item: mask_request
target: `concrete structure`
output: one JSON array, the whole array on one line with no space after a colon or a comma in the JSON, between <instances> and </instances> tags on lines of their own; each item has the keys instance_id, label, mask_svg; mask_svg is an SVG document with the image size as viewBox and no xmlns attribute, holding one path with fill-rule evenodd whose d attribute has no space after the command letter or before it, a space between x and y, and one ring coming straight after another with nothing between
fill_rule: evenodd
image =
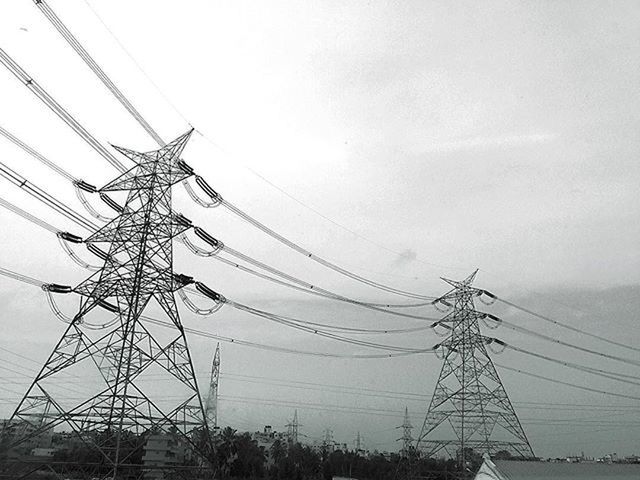
<instances>
[{"instance_id":1,"label":"concrete structure","mask_svg":"<svg viewBox=\"0 0 640 480\"><path fill-rule=\"evenodd\" d=\"M167 434L152 434L147 439L144 449L144 454L142 458L142 462L144 466L144 476L145 480L161 480L165 478L165 471L171 467L182 464L186 458L185 448L181 441L173 435Z\"/></svg>"}]
</instances>

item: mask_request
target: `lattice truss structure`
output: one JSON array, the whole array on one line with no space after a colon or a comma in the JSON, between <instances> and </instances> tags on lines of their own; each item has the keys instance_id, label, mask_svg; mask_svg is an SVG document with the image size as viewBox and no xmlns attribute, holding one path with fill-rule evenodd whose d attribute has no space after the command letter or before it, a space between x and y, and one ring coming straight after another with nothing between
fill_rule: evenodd
<instances>
[{"instance_id":1,"label":"lattice truss structure","mask_svg":"<svg viewBox=\"0 0 640 480\"><path fill-rule=\"evenodd\" d=\"M219 378L220 370L220 345L218 342L213 359L210 379L209 390L205 403L205 414L209 428L215 431L217 427L218 397Z\"/></svg>"},{"instance_id":2,"label":"lattice truss structure","mask_svg":"<svg viewBox=\"0 0 640 480\"><path fill-rule=\"evenodd\" d=\"M209 453L209 432L186 339L173 294L192 281L189 277L173 273L172 238L189 228L189 222L171 210L171 186L191 176L192 170L178 158L190 136L190 131L156 151L141 153L118 147L114 148L135 163L134 167L103 187L99 192L126 197L121 214L88 237L86 242L107 252L101 269L73 289L81 298L79 309L17 408L10 422L12 435L11 446L19 452L19 447L55 428L73 431L81 442L94 452L94 470L99 478L143 478L140 462L144 449L144 439L152 435L170 435L185 453L183 462L201 472ZM181 478L200 478L183 464L176 474ZM161 316L170 321L157 321ZM144 315L148 310L154 317Z\"/></svg>"},{"instance_id":3,"label":"lattice truss structure","mask_svg":"<svg viewBox=\"0 0 640 480\"><path fill-rule=\"evenodd\" d=\"M450 310L437 324L436 329L443 329L449 332L447 338L438 345L443 353L443 364L416 447L429 457L444 453L463 462L471 448L475 453L495 455L500 453L522 458L533 458L534 454L489 354L487 349L496 339L481 335L479 320L487 318L487 314L475 310L474 299L485 291L472 287L477 271L462 281L444 280L454 288L433 302L438 306L444 306Z\"/></svg>"}]
</instances>

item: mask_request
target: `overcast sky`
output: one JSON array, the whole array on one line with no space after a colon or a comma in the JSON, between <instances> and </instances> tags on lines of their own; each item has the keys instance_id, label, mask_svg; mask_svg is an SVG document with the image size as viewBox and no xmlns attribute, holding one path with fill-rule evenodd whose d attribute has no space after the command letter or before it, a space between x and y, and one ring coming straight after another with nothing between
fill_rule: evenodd
<instances>
[{"instance_id":1,"label":"overcast sky","mask_svg":"<svg viewBox=\"0 0 640 480\"><path fill-rule=\"evenodd\" d=\"M438 277L463 278L479 267L477 285L561 321L619 341L638 345L640 301L638 167L640 9L637 2L253 1L50 1L51 6L162 136L172 140L193 125L196 129L184 158L226 199L303 246L363 275L402 288L437 296L449 289ZM240 429L283 428L297 404L303 432L313 441L329 427L340 442L352 442L359 430L369 448L396 449L405 404L416 427L421 426L441 363L433 355L388 360L335 360L279 354L223 343L220 421ZM31 3L26 1L3 7L0 17L0 45L100 140L144 151L156 146L118 104ZM640 403L555 385L507 371L499 371L537 455L638 453ZM3 68L0 72L0 124L76 175L96 185L108 183L117 173ZM233 300L297 317L354 326L415 326L417 322L378 316L279 288L209 260L195 259L177 245L175 270L193 275ZM6 388L23 393L31 369L44 361L63 330L38 289L0 277L3 314L0 361L19 363L0 372ZM317 284L359 299L390 301L401 299L349 281L306 260L222 210L202 210L176 187L176 208L228 245ZM47 281L73 285L88 276L61 251L54 236L2 209L0 234L1 266ZM209 319L197 319L184 312L185 325L228 336L292 348L363 354L365 349L325 341L225 308ZM612 382L506 351L495 362L595 388L640 397L639 387ZM80 211L72 188L4 140L0 146L2 160ZM503 328L488 333L518 346L567 360L637 375L637 371ZM566 341L627 357L636 355L496 305L492 311L514 322ZM422 394L416 401L281 386L282 381L319 383ZM1 195L63 229L75 229L2 179ZM440 339L427 330L421 334L371 337L388 344L429 347ZM191 337L197 371L205 382L215 342ZM617 410L542 410L524 402L625 406ZM0 390L0 416L8 416L19 394ZM334 406L379 409L377 413L338 414ZM94 14L93 9L139 64L133 62ZM288 197L268 182L340 225L343 229ZM286 405L258 405L253 399L266 399ZM32 357L31 365L5 350ZM538 424L556 418L556 425Z\"/></svg>"}]
</instances>

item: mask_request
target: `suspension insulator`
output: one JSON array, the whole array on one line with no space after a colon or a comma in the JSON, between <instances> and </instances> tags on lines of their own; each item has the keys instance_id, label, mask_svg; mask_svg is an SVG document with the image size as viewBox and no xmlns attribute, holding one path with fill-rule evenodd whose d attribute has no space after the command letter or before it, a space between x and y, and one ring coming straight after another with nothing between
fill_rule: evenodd
<instances>
[{"instance_id":1,"label":"suspension insulator","mask_svg":"<svg viewBox=\"0 0 640 480\"><path fill-rule=\"evenodd\" d=\"M221 302L225 301L224 297L200 282L195 282L195 286L198 291L204 295L217 302Z\"/></svg>"},{"instance_id":2,"label":"suspension insulator","mask_svg":"<svg viewBox=\"0 0 640 480\"><path fill-rule=\"evenodd\" d=\"M174 280L178 283L182 285L188 285L194 283L194 278L190 276L183 274L174 274Z\"/></svg>"},{"instance_id":3,"label":"suspension insulator","mask_svg":"<svg viewBox=\"0 0 640 480\"><path fill-rule=\"evenodd\" d=\"M194 227L194 231L196 235L204 241L212 246L217 248L221 246L222 242L219 241L201 228L199 227Z\"/></svg>"},{"instance_id":4,"label":"suspension insulator","mask_svg":"<svg viewBox=\"0 0 640 480\"><path fill-rule=\"evenodd\" d=\"M174 218L175 222L182 226L186 227L190 227L192 225L192 221L180 213L176 213L175 215L174 213Z\"/></svg>"},{"instance_id":5,"label":"suspension insulator","mask_svg":"<svg viewBox=\"0 0 640 480\"><path fill-rule=\"evenodd\" d=\"M117 306L110 303L104 300L98 300L98 305L102 308L113 313L117 313L119 312L119 308Z\"/></svg>"},{"instance_id":6,"label":"suspension insulator","mask_svg":"<svg viewBox=\"0 0 640 480\"><path fill-rule=\"evenodd\" d=\"M85 191L89 193L96 193L98 189L94 186L82 180L77 180L73 182L75 186L76 186L80 189Z\"/></svg>"},{"instance_id":7,"label":"suspension insulator","mask_svg":"<svg viewBox=\"0 0 640 480\"><path fill-rule=\"evenodd\" d=\"M43 284L42 287L43 290L55 293L71 293L73 290L71 286L63 285L52 283L48 284Z\"/></svg>"},{"instance_id":8,"label":"suspension insulator","mask_svg":"<svg viewBox=\"0 0 640 480\"><path fill-rule=\"evenodd\" d=\"M87 243L87 249L93 254L105 261L109 259L110 259L110 255L106 252L99 248L93 244L89 243L88 245Z\"/></svg>"},{"instance_id":9,"label":"suspension insulator","mask_svg":"<svg viewBox=\"0 0 640 480\"><path fill-rule=\"evenodd\" d=\"M198 176L196 176L196 182L199 187L208 195L215 201L221 201L222 197L211 187L208 184L202 177Z\"/></svg>"},{"instance_id":10,"label":"suspension insulator","mask_svg":"<svg viewBox=\"0 0 640 480\"><path fill-rule=\"evenodd\" d=\"M124 208L108 196L102 192L98 195L100 195L101 200L105 203L116 212L121 213L124 211Z\"/></svg>"},{"instance_id":11,"label":"suspension insulator","mask_svg":"<svg viewBox=\"0 0 640 480\"><path fill-rule=\"evenodd\" d=\"M177 164L180 169L184 172L189 175L193 175L194 173L194 169L188 165L185 161L181 160L178 160Z\"/></svg>"},{"instance_id":12,"label":"suspension insulator","mask_svg":"<svg viewBox=\"0 0 640 480\"><path fill-rule=\"evenodd\" d=\"M66 241L79 244L79 243L83 243L83 239L80 237L76 235L72 234L68 232L58 232L57 235L60 238Z\"/></svg>"}]
</instances>

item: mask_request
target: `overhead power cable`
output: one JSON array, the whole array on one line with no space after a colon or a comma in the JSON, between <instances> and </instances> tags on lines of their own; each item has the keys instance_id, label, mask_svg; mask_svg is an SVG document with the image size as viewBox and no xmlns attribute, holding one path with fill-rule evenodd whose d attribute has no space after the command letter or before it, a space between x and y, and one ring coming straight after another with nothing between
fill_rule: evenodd
<instances>
[{"instance_id":1,"label":"overhead power cable","mask_svg":"<svg viewBox=\"0 0 640 480\"><path fill-rule=\"evenodd\" d=\"M213 204L221 204L245 221L297 252L325 267L359 282L378 289L402 296L423 300L431 300L432 297L399 289L376 282L346 269L308 251L297 244L289 240L255 219L219 196ZM165 144L155 131L106 74L46 3L42 0L39 4L40 9L67 42L115 97L125 108L143 127L148 134L161 145ZM191 188L186 182L185 185L191 195Z\"/></svg>"},{"instance_id":2,"label":"overhead power cable","mask_svg":"<svg viewBox=\"0 0 640 480\"><path fill-rule=\"evenodd\" d=\"M77 39L68 29L46 2L45 0L38 0L36 4L45 16L73 49L91 69L101 81L144 129L161 147L166 143L148 123L108 76L83 47Z\"/></svg>"},{"instance_id":3,"label":"overhead power cable","mask_svg":"<svg viewBox=\"0 0 640 480\"><path fill-rule=\"evenodd\" d=\"M234 249L229 248L206 233L199 233L205 238L215 242L217 248L203 256L211 257L249 273L284 286L335 300L346 302L354 305L392 315L421 320L436 320L432 318L392 311L381 307L385 306L390 308L424 306L430 302L423 302L416 304L380 304L357 301L315 286L250 257ZM63 177L72 181L80 200L88 211L95 217L104 221L109 220L95 211L84 197L83 190L78 185L83 182L77 179L70 173L29 146L6 130L2 129L4 136L41 162ZM293 282L298 286L282 281L222 258L216 253L221 250L253 265ZM183 235L180 240L193 252L197 254L203 250L191 243L187 237ZM74 261L82 266L82 262L71 252L65 248ZM19 214L26 218L28 214L23 211ZM61 202L57 202L56 206L58 211ZM67 217L71 209L67 208L66 213ZM197 234L200 229L196 228ZM86 225L81 225L86 229Z\"/></svg>"},{"instance_id":4,"label":"overhead power cable","mask_svg":"<svg viewBox=\"0 0 640 480\"><path fill-rule=\"evenodd\" d=\"M586 366L572 362L569 362L521 348L501 342L509 349L514 351L550 362L587 373L616 381L633 385L640 386L640 382L632 380L640 380L640 377L633 375L629 375L617 372Z\"/></svg>"},{"instance_id":5,"label":"overhead power cable","mask_svg":"<svg viewBox=\"0 0 640 480\"><path fill-rule=\"evenodd\" d=\"M48 159L25 143L16 137L1 126L0 127L0 134L29 154L71 182L77 181L77 179L53 162Z\"/></svg>"},{"instance_id":6,"label":"overhead power cable","mask_svg":"<svg viewBox=\"0 0 640 480\"><path fill-rule=\"evenodd\" d=\"M324 352L309 351L269 345L218 335L188 327L184 327L185 331L201 337L212 339L220 341L274 352L318 357L350 359L378 359L408 356L426 352L393 352L382 354L339 354ZM46 284L46 282L0 267L0 274L8 278L39 287ZM140 318L151 323L171 329L175 328L175 324L165 321L156 319L142 314Z\"/></svg>"},{"instance_id":7,"label":"overhead power cable","mask_svg":"<svg viewBox=\"0 0 640 480\"><path fill-rule=\"evenodd\" d=\"M32 196L49 207L86 229L93 230L99 228L94 223L76 212L41 188L28 181L27 179L0 161L0 175Z\"/></svg>"},{"instance_id":8,"label":"overhead power cable","mask_svg":"<svg viewBox=\"0 0 640 480\"><path fill-rule=\"evenodd\" d=\"M127 171L124 165L117 159L98 141L66 110L52 97L28 74L0 47L0 62L21 82L30 90L49 108L61 119L69 126L87 143L106 160L121 172Z\"/></svg>"},{"instance_id":9,"label":"overhead power cable","mask_svg":"<svg viewBox=\"0 0 640 480\"><path fill-rule=\"evenodd\" d=\"M352 334L385 334L406 333L420 331L431 328L431 326L397 329L372 329L344 327L339 325L334 325L300 320L271 313L256 310L246 306L242 306L246 311L256 314L260 312L259 315L285 325L324 335L325 332L318 333L318 327L345 332ZM39 226L59 235L61 230L34 216L5 200L0 197L0 205L30 221ZM91 266L82 260L67 246L65 241L60 241L66 252L76 263L85 268L94 269ZM298 324L311 325L315 328L300 326ZM231 305L237 308L239 304L231 302ZM188 288L193 293L199 294L195 290ZM213 311L203 313L206 314L213 313ZM59 310L52 305L55 311ZM94 229L88 229L93 233ZM62 318L61 312L59 315ZM423 319L423 317L416 317Z\"/></svg>"},{"instance_id":10,"label":"overhead power cable","mask_svg":"<svg viewBox=\"0 0 640 480\"><path fill-rule=\"evenodd\" d=\"M493 296L499 301L507 305L540 319L555 325L590 337L619 347L635 351L640 353L640 348L604 337L573 326L553 319L535 312L531 310L491 294Z\"/></svg>"},{"instance_id":11,"label":"overhead power cable","mask_svg":"<svg viewBox=\"0 0 640 480\"><path fill-rule=\"evenodd\" d=\"M535 378L561 385L567 386L578 389L611 396L636 400L640 400L640 396L636 396L597 389L563 381L526 371L516 368L496 363L495 365L503 369L511 371Z\"/></svg>"},{"instance_id":12,"label":"overhead power cable","mask_svg":"<svg viewBox=\"0 0 640 480\"><path fill-rule=\"evenodd\" d=\"M501 324L510 329L548 341L566 347L603 358L635 366L640 366L640 361L603 352L564 341L556 338L512 323L501 319Z\"/></svg>"}]
</instances>

